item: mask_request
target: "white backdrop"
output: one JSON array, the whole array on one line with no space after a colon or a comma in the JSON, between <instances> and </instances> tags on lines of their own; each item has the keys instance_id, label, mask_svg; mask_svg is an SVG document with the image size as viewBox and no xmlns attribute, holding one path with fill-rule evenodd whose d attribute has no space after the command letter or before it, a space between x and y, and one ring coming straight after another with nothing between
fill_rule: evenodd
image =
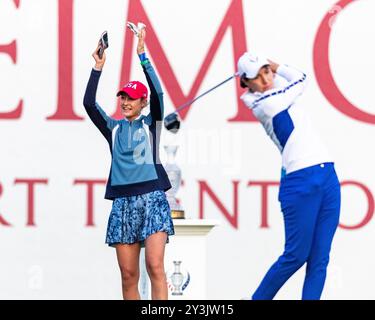
<instances>
[{"instance_id":1,"label":"white backdrop","mask_svg":"<svg viewBox=\"0 0 375 320\"><path fill-rule=\"evenodd\" d=\"M124 0L93 1L75 0L0 0L0 299L121 299L120 277L114 251L104 244L106 225L111 202L103 199L105 186L101 183L93 188L93 225L87 226L87 186L75 183L79 180L106 180L111 156L105 141L86 115L82 103L84 91L93 62L91 54L102 31L108 29L110 46L107 52L107 62L99 85L98 100L109 114L116 110L116 93L121 84L123 54L131 63L130 78L145 81L133 47L132 52L124 44L129 2ZM187 96L222 23L244 24L245 34L228 27L196 92L202 92L233 74L237 51L245 48L266 54L275 61L296 66L310 75L310 84L303 98L318 131L336 159L336 168L343 185L341 224L352 229L339 227L334 240L323 299L375 299L373 291L375 262L373 244L375 240L373 219L375 183L373 166L375 159L372 143L375 132L371 113L375 111L371 83L375 68L374 23L375 2L371 0L304 0L141 1L132 0L133 6L142 5L149 19L147 44L151 47L158 41L183 93ZM262 202L260 186L248 186L249 182L276 182L279 178L281 160L277 149L267 137L259 123L247 121L229 121L238 113L236 83L232 81L196 102L187 114L177 136L163 131L162 144L179 143L177 161L182 170L184 185L177 194L189 218L209 218L221 220L221 226L214 229L208 237L208 298L213 299L239 299L252 293L269 267L282 251L284 238L282 217L277 200L277 187L269 187L267 203L268 226L261 225ZM166 73L167 65L161 63L161 51L152 49L151 56L164 86L166 114L174 110L178 88L170 83L171 76ZM368 120L338 111L337 105L343 106L336 93L329 90L324 72L330 68L337 86L347 100L364 113L370 114ZM304 273L302 269L292 277L278 294L276 299L300 299ZM323 64L321 42L315 42L323 20L327 13L330 31L329 54L330 66ZM74 119L47 119L56 113L59 93L61 106L64 100L75 114ZM11 116L21 99L22 113ZM323 93L323 85L333 95L329 100ZM207 186L213 191L216 200L205 191ZM67 88L72 88L72 105ZM30 180L41 180L31 187ZM70 21L64 10L73 14ZM13 54L9 45L14 41ZM69 24L73 31L69 39ZM72 79L66 77L71 69ZM72 62L67 58L72 51Z\"/></svg>"}]
</instances>

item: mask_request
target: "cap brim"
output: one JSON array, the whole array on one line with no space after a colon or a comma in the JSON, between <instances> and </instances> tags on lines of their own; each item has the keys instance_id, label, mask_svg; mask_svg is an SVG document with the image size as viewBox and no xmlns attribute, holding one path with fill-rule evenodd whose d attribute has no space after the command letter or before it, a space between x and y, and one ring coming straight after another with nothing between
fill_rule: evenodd
<instances>
[{"instance_id":1,"label":"cap brim","mask_svg":"<svg viewBox=\"0 0 375 320\"><path fill-rule=\"evenodd\" d=\"M118 97L118 96L126 94L127 95L131 98L133 99L137 99L140 97L135 97L133 96L128 92L124 90L120 90L117 94L116 96Z\"/></svg>"},{"instance_id":2,"label":"cap brim","mask_svg":"<svg viewBox=\"0 0 375 320\"><path fill-rule=\"evenodd\" d=\"M256 78L259 73L260 70L264 67L270 65L269 63L265 63L261 65L260 65L256 73L255 74L250 76L247 72L243 73L246 75L246 78L252 80Z\"/></svg>"}]
</instances>

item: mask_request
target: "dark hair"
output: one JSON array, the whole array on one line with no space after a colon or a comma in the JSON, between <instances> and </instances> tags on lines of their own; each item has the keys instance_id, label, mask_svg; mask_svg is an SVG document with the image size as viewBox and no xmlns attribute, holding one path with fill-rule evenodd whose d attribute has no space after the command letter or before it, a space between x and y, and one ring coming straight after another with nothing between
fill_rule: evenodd
<instances>
[{"instance_id":1,"label":"dark hair","mask_svg":"<svg viewBox=\"0 0 375 320\"><path fill-rule=\"evenodd\" d=\"M245 73L243 73L240 78L240 86L243 88L247 88L247 86L245 82L243 81L248 80Z\"/></svg>"}]
</instances>

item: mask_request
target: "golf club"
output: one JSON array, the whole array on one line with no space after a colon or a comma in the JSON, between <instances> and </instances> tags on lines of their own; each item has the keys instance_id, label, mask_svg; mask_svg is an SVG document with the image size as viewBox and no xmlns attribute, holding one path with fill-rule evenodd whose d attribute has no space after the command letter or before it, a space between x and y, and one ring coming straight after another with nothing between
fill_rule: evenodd
<instances>
[{"instance_id":1,"label":"golf club","mask_svg":"<svg viewBox=\"0 0 375 320\"><path fill-rule=\"evenodd\" d=\"M180 106L172 113L168 115L164 118L164 125L166 129L176 134L180 127L180 120L178 114L179 112L189 106L197 100L216 89L227 82L239 75L239 73L237 72L228 78L196 97L186 102Z\"/></svg>"}]
</instances>

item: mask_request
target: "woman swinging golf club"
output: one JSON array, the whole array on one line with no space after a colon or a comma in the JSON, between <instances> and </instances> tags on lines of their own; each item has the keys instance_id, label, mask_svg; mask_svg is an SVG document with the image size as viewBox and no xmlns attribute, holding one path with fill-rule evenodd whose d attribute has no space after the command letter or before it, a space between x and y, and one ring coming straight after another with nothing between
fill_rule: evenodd
<instances>
[{"instance_id":1,"label":"woman swinging golf club","mask_svg":"<svg viewBox=\"0 0 375 320\"><path fill-rule=\"evenodd\" d=\"M309 119L305 116L303 106L298 102L298 98L304 91L306 83L306 74L286 65L279 65L264 58L245 53L238 61L238 68L240 75L240 85L248 90L241 98L245 104L262 124L270 137L282 154L282 172L279 195L285 226L285 245L283 253L268 271L252 297L254 299L272 299L287 280L301 267L306 263L306 271L302 295L302 299L319 299L323 290L331 245L339 221L340 207L340 186L331 156L318 140L309 124ZM279 84L282 79L285 84Z\"/></svg>"}]
</instances>

